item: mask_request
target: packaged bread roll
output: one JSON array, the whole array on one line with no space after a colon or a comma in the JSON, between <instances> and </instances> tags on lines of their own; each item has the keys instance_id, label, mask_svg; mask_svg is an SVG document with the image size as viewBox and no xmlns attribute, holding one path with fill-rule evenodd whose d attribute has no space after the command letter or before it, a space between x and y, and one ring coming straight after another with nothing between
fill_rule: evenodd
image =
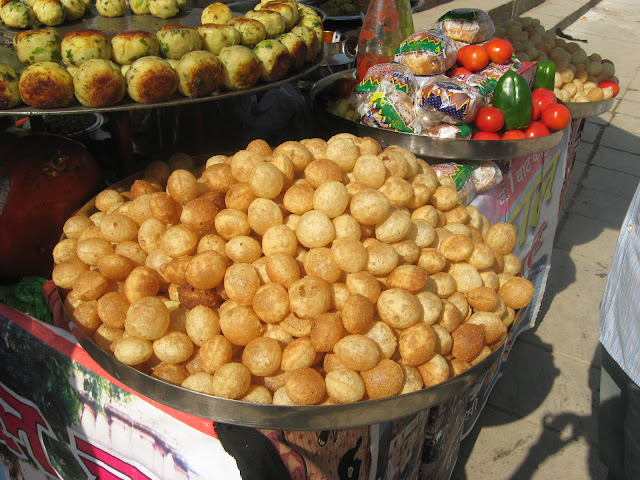
<instances>
[{"instance_id":1,"label":"packaged bread roll","mask_svg":"<svg viewBox=\"0 0 640 480\"><path fill-rule=\"evenodd\" d=\"M441 32L434 30L427 30L413 33L402 42L396 50L394 60L407 66L412 70L415 75L432 75L444 73L448 69L455 63L457 54L457 48L453 40Z\"/></svg>"},{"instance_id":2,"label":"packaged bread roll","mask_svg":"<svg viewBox=\"0 0 640 480\"><path fill-rule=\"evenodd\" d=\"M477 43L485 41L492 37L495 32L495 26L490 16L483 10L471 8L457 8L449 11L440 17L433 27L434 29L439 30L449 37L454 40L470 43Z\"/></svg>"}]
</instances>

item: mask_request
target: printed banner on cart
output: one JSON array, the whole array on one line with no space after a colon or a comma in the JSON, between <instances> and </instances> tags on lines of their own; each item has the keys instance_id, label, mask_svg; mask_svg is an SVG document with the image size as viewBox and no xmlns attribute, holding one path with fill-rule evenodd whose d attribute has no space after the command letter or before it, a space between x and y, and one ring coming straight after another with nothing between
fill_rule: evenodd
<instances>
[{"instance_id":1,"label":"printed banner on cart","mask_svg":"<svg viewBox=\"0 0 640 480\"><path fill-rule=\"evenodd\" d=\"M456 460L460 440L474 425L498 376L508 352L465 392L434 407L410 416L382 424L342 430L312 432L264 430L216 423L168 408L131 391L101 369L78 344L68 331L46 325L0 304L0 437L0 479L144 479L307 480L356 479L360 480L449 479ZM514 160L504 164L503 183L476 197L472 203L493 222L510 221L518 227L518 242L515 252L524 259L523 274L536 285L535 301L524 310L508 341L512 343L518 333L533 325L539 308L548 272L565 176L568 134L560 144L544 153Z\"/></svg>"}]
</instances>

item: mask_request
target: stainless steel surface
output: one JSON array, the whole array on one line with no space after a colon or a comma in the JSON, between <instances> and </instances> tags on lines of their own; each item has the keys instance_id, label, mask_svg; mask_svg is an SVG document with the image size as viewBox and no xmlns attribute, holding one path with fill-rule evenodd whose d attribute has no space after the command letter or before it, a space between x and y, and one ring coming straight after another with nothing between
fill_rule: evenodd
<instances>
[{"instance_id":1,"label":"stainless steel surface","mask_svg":"<svg viewBox=\"0 0 640 480\"><path fill-rule=\"evenodd\" d=\"M614 96L613 98L596 102L572 102L564 103L570 110L572 118L587 118L600 115L612 109L614 104L617 99Z\"/></svg>"},{"instance_id":2,"label":"stainless steel surface","mask_svg":"<svg viewBox=\"0 0 640 480\"><path fill-rule=\"evenodd\" d=\"M69 317L71 330L87 353L108 373L128 387L151 399L174 409L218 422L261 428L284 430L327 430L349 428L380 423L428 409L466 390L477 380L488 371L491 366L500 361L505 347L505 342L481 362L465 372L439 385L408 394L377 400L372 400L340 405L310 406L288 406L256 404L220 398L182 388L156 379L124 364L100 348L83 333Z\"/></svg>"},{"instance_id":3,"label":"stainless steel surface","mask_svg":"<svg viewBox=\"0 0 640 480\"><path fill-rule=\"evenodd\" d=\"M223 91L217 94L210 96L195 98L182 97L178 92L168 101L150 104L138 103L126 96L119 104L103 107L85 107L75 101L72 106L54 109L41 109L35 108L22 104L10 110L0 110L0 116L5 115L35 115L68 114L125 111L140 109L177 106L187 104L199 103L262 92L270 89L299 79L312 72L322 64L325 60L323 55L319 55L316 60L299 71L291 73L279 81L267 83L260 82L254 86L248 89L233 91Z\"/></svg>"},{"instance_id":4,"label":"stainless steel surface","mask_svg":"<svg viewBox=\"0 0 640 480\"><path fill-rule=\"evenodd\" d=\"M547 136L537 138L520 140L483 140L435 138L372 127L344 119L328 112L321 100L322 94L339 78L352 76L354 69L337 73L319 80L312 88L310 93L315 115L321 126L334 128L361 136L369 136L379 141L384 147L394 144L408 149L416 155L441 159L462 160L505 160L539 153L551 148L560 142L566 129Z\"/></svg>"}]
</instances>

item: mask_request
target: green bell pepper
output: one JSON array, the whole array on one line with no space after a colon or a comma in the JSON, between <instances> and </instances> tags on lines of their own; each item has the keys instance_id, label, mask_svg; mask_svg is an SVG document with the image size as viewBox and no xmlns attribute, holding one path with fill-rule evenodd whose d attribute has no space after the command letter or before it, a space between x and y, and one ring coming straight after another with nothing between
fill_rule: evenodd
<instances>
[{"instance_id":1,"label":"green bell pepper","mask_svg":"<svg viewBox=\"0 0 640 480\"><path fill-rule=\"evenodd\" d=\"M512 70L509 70L499 79L493 94L493 106L501 110L504 115L505 122L503 127L507 130L516 129L520 129L526 126L530 123L532 107L532 97L531 90L527 81L523 76Z\"/></svg>"},{"instance_id":2,"label":"green bell pepper","mask_svg":"<svg viewBox=\"0 0 640 480\"><path fill-rule=\"evenodd\" d=\"M547 60L542 60L537 62L536 73L534 85L534 89L541 88L545 88L553 91L555 82L555 65L553 61Z\"/></svg>"}]
</instances>

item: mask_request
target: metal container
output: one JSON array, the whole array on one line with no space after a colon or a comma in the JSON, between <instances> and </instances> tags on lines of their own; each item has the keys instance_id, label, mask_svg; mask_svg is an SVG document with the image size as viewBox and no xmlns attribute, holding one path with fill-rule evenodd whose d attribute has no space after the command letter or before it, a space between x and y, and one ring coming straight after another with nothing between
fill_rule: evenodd
<instances>
[{"instance_id":1,"label":"metal container","mask_svg":"<svg viewBox=\"0 0 640 480\"><path fill-rule=\"evenodd\" d=\"M467 390L502 359L509 338L483 360L465 372L433 387L406 394L383 399L362 401L343 405L299 406L265 405L221 398L193 391L161 381L121 362L98 346L75 324L69 312L65 309L71 331L80 344L99 366L116 379L133 390L149 398L174 409L218 422L261 428L284 430L333 430L381 423L422 411L437 405ZM140 173L109 187L122 191L126 191L134 180L141 177ZM96 211L94 198L77 213L90 215Z\"/></svg>"},{"instance_id":2,"label":"metal container","mask_svg":"<svg viewBox=\"0 0 640 480\"><path fill-rule=\"evenodd\" d=\"M460 160L505 160L539 153L547 150L559 143L564 134L564 130L539 138L516 140L483 140L436 138L367 126L357 122L350 121L332 114L326 110L326 102L331 96L331 87L337 79L353 76L354 69L336 73L320 80L311 88L311 100L318 127L326 137L341 132L348 132L360 136L368 136L376 139L384 147L391 145L398 145L408 149L418 156L440 159Z\"/></svg>"},{"instance_id":3,"label":"metal container","mask_svg":"<svg viewBox=\"0 0 640 480\"><path fill-rule=\"evenodd\" d=\"M570 110L572 119L588 118L600 115L612 109L617 98L615 97L609 99L595 102L569 102L564 104Z\"/></svg>"}]
</instances>

